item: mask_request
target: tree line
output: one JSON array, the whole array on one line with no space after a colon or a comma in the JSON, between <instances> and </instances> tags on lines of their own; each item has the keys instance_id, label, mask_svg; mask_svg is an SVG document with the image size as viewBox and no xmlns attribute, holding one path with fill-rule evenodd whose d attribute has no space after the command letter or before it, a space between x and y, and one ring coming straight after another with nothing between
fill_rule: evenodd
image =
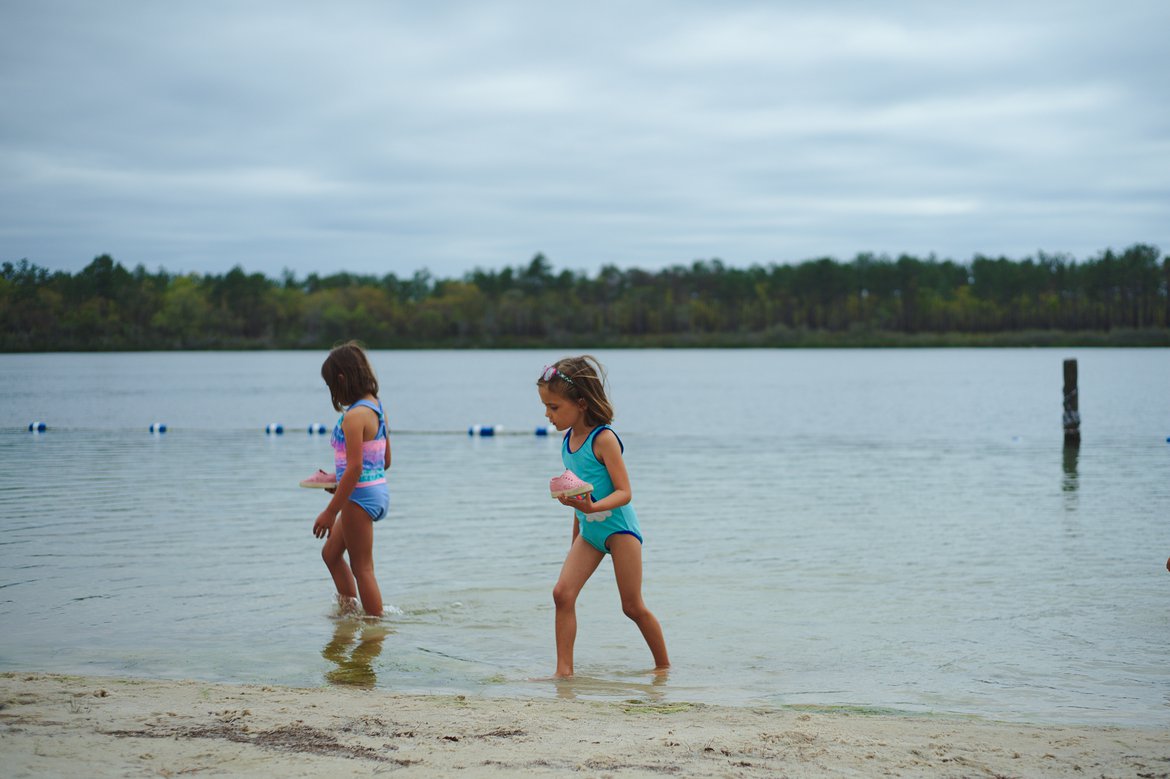
<instances>
[{"instance_id":1,"label":"tree line","mask_svg":"<svg viewBox=\"0 0 1170 779\"><path fill-rule=\"evenodd\" d=\"M862 253L846 263L826 257L796 263L734 268L715 258L653 271L607 265L595 274L555 269L542 253L518 267L472 271L459 278L438 279L423 269L408 276L337 273L300 278L287 271L278 279L236 267L223 274L150 272L140 265L131 270L104 254L77 273L53 272L24 260L0 264L0 351L322 348L356 337L372 348L558 346L710 346L1070 344L1170 345L1170 261L1154 246L1138 243L1120 252L1109 249L1081 262L1068 255L1043 253L1022 260L976 255L970 262Z\"/></svg>"}]
</instances>

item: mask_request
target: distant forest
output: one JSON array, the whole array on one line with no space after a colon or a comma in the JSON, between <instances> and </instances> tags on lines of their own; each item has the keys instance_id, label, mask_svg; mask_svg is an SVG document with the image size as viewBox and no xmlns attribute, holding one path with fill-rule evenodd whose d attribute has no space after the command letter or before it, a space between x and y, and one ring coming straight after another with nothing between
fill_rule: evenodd
<instances>
[{"instance_id":1,"label":"distant forest","mask_svg":"<svg viewBox=\"0 0 1170 779\"><path fill-rule=\"evenodd\" d=\"M1170 345L1170 258L1161 259L1159 248L1138 243L1120 252L1106 250L1087 260L1043 253L1023 260L977 256L969 262L860 254L848 263L826 258L736 269L715 258L653 271L605 266L595 275L554 268L541 253L526 265L500 270L475 270L457 279L437 279L424 269L409 276L337 273L299 278L288 271L277 280L236 267L222 275L178 274L126 268L108 255L99 256L78 273L52 272L25 261L0 264L0 351L324 348L353 337L373 348L556 346L560 347L729 346Z\"/></svg>"}]
</instances>

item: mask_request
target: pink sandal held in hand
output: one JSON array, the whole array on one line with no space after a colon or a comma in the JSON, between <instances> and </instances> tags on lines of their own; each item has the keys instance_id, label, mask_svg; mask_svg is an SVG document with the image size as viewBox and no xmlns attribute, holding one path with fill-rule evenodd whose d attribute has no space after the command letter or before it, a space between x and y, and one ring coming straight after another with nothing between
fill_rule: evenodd
<instances>
[{"instance_id":1,"label":"pink sandal held in hand","mask_svg":"<svg viewBox=\"0 0 1170 779\"><path fill-rule=\"evenodd\" d=\"M299 486L307 488L331 488L336 487L336 477L335 473L329 472L319 469L312 476L299 482Z\"/></svg>"},{"instance_id":2,"label":"pink sandal held in hand","mask_svg":"<svg viewBox=\"0 0 1170 779\"><path fill-rule=\"evenodd\" d=\"M590 493L593 489L593 485L583 481L567 469L563 474L550 480L550 492L552 498L573 497Z\"/></svg>"}]
</instances>

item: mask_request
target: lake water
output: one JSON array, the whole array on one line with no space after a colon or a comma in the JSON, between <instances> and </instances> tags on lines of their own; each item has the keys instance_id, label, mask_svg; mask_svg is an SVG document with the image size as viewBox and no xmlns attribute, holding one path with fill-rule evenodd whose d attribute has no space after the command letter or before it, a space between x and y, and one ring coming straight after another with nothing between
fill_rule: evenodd
<instances>
[{"instance_id":1,"label":"lake water","mask_svg":"<svg viewBox=\"0 0 1170 779\"><path fill-rule=\"evenodd\" d=\"M622 617L610 565L604 561L579 602L578 679L557 683L531 680L554 670L552 588L570 537L572 516L547 496L547 479L560 471L559 438L531 434L544 420L533 382L555 351L373 352L394 432L391 517L377 525L374 555L389 614L379 625L335 618L331 587L310 527L325 497L296 483L332 457L326 437L306 434L308 423L335 421L319 371L321 352L0 355L0 669L301 685L354 684L395 691L782 706L851 706L1050 722L1170 724L1170 401L1170 350L1029 350L603 351L643 530L646 601L662 622L675 667L664 681L647 672L651 659L634 625ZM1079 360L1083 441L1078 451L1063 449L1060 364L1069 356ZM514 434L469 438L467 426L491 422ZM286 425L283 437L264 434L269 421ZM170 426L165 436L147 433L156 420ZM26 432L32 420L45 420L47 433Z\"/></svg>"}]
</instances>

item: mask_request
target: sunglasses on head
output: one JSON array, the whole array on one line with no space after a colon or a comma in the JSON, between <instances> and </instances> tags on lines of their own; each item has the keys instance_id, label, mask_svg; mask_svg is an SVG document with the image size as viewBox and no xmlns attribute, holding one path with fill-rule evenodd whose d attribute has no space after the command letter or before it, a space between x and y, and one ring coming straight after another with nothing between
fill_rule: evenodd
<instances>
[{"instance_id":1,"label":"sunglasses on head","mask_svg":"<svg viewBox=\"0 0 1170 779\"><path fill-rule=\"evenodd\" d=\"M544 366L542 378L545 382L551 381L554 377L558 377L567 383L575 386L575 382L569 377L562 372L554 365Z\"/></svg>"}]
</instances>

